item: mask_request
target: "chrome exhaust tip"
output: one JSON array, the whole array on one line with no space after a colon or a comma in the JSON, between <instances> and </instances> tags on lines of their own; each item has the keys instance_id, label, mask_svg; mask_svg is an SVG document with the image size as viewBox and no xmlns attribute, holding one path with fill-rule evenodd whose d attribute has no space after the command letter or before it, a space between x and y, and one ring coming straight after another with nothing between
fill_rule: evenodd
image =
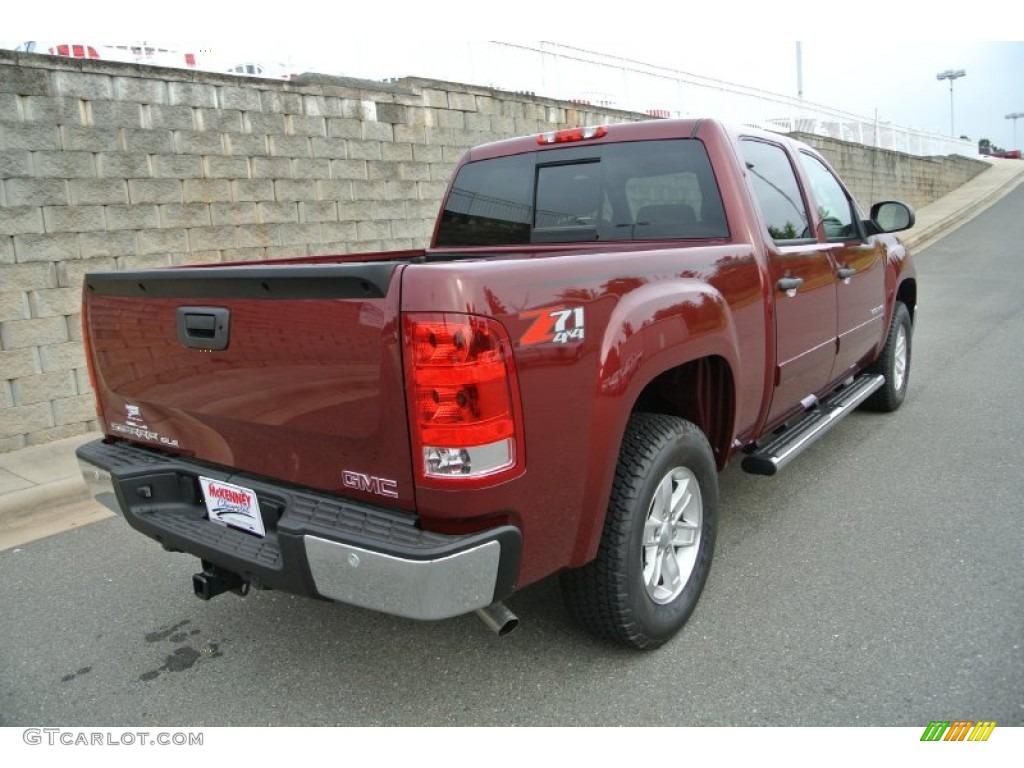
<instances>
[{"instance_id":1,"label":"chrome exhaust tip","mask_svg":"<svg viewBox=\"0 0 1024 768\"><path fill-rule=\"evenodd\" d=\"M497 602L474 611L486 627L500 637L504 637L514 631L519 626L519 618L513 613L501 602Z\"/></svg>"}]
</instances>

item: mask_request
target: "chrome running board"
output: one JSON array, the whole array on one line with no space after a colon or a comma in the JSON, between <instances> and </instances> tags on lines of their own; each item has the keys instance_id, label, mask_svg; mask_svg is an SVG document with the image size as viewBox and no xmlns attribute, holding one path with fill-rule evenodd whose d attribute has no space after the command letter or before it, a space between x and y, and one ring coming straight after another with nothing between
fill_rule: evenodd
<instances>
[{"instance_id":1,"label":"chrome running board","mask_svg":"<svg viewBox=\"0 0 1024 768\"><path fill-rule=\"evenodd\" d=\"M852 383L832 394L778 435L765 444L757 446L755 450L744 458L741 465L743 470L749 473L763 475L773 475L820 438L884 384L885 378L881 375L862 374L854 379Z\"/></svg>"}]
</instances>

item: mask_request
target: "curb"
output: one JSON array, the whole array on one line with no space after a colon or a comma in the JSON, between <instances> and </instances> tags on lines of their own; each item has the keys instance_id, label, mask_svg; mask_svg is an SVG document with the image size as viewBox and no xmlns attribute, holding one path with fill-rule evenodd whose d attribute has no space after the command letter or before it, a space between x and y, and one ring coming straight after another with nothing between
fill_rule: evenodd
<instances>
[{"instance_id":1,"label":"curb","mask_svg":"<svg viewBox=\"0 0 1024 768\"><path fill-rule=\"evenodd\" d=\"M0 495L0 534L25 527L36 517L43 516L54 509L69 506L92 498L78 467L75 452L80 445L100 437L99 432L87 432L77 436L26 448L0 456L0 467L6 475L13 475L28 481L30 485Z\"/></svg>"},{"instance_id":2,"label":"curb","mask_svg":"<svg viewBox=\"0 0 1024 768\"><path fill-rule=\"evenodd\" d=\"M68 504L92 498L82 477L71 477L11 492L0 496L0 526L16 523L25 518L29 518L35 513L44 509Z\"/></svg>"}]
</instances>

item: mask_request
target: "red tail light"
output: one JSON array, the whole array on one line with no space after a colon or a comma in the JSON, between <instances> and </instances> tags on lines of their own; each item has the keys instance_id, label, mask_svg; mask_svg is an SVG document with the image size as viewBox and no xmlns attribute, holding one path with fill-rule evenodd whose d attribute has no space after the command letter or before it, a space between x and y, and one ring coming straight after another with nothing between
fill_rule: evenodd
<instances>
[{"instance_id":1,"label":"red tail light","mask_svg":"<svg viewBox=\"0 0 1024 768\"><path fill-rule=\"evenodd\" d=\"M503 328L495 320L462 314L412 313L404 315L404 349L409 396L411 436L418 477L428 481L436 480L445 485L452 481L461 481L460 485L476 480L488 482L521 470L523 444L518 389L509 339Z\"/></svg>"}]
</instances>

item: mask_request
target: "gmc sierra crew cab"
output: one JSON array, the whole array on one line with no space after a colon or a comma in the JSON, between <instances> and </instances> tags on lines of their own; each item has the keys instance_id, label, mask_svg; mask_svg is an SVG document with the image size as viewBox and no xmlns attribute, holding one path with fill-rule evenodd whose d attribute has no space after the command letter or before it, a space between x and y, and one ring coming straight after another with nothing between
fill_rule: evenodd
<instances>
[{"instance_id":1,"label":"gmc sierra crew cab","mask_svg":"<svg viewBox=\"0 0 1024 768\"><path fill-rule=\"evenodd\" d=\"M836 174L814 149L780 135L703 120L660 120L563 130L488 144L468 151L455 169L428 249L89 274L82 289L84 338L104 437L77 452L94 496L168 550L189 553L202 561L192 586L200 598L267 587L418 619L441 619L476 611L492 628L505 632L518 622L502 602L520 588L559 573L568 610L590 632L635 648L653 648L669 640L690 616L709 575L718 519L717 472L740 453L744 470L771 476L858 405L893 412L907 392L917 288L910 256L893 233L913 226L913 212L899 201L878 202L866 217Z\"/></svg>"}]
</instances>

